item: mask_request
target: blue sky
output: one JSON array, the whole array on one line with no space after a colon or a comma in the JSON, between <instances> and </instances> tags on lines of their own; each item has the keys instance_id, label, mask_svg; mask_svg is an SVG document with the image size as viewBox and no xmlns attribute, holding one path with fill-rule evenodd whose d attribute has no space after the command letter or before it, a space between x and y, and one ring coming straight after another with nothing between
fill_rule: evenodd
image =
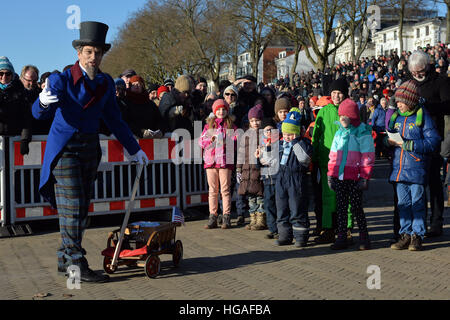
<instances>
[{"instance_id":1,"label":"blue sky","mask_svg":"<svg viewBox=\"0 0 450 320\"><path fill-rule=\"evenodd\" d=\"M66 12L69 6L76 5L80 8L81 21L95 20L105 23L110 26L107 37L107 42L110 43L114 40L119 28L125 23L131 14L144 6L148 0L42 0L38 1L28 0L2 0L1 18L2 22L2 34L0 48L0 56L8 56L15 69L16 73L20 73L21 68L25 65L30 64L36 65L39 69L41 74L46 71L61 70L67 65L76 62L76 53L72 46L72 41L79 38L79 29L71 30L67 28L66 22L72 14Z\"/></svg>"},{"instance_id":2,"label":"blue sky","mask_svg":"<svg viewBox=\"0 0 450 320\"><path fill-rule=\"evenodd\" d=\"M81 21L95 20L108 24L110 28L107 37L107 42L111 43L115 38L119 28L125 23L131 14L144 6L148 0L42 0L38 1L32 0L2 0L1 11L2 33L0 48L0 56L7 56L13 64L16 72L20 73L21 68L25 65L30 64L36 65L39 69L41 74L46 71L61 70L67 65L76 62L76 53L71 44L74 40L79 38L79 30L69 30L66 23L72 14L67 13L68 6L77 5L81 12ZM445 6L441 4L438 8L439 16L445 16L446 12Z\"/></svg>"}]
</instances>

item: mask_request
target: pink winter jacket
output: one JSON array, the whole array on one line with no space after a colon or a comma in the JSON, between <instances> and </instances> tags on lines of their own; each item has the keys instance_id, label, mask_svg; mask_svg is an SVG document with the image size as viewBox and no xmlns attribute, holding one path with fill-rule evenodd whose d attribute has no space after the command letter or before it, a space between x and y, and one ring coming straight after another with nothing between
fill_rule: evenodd
<instances>
[{"instance_id":1,"label":"pink winter jacket","mask_svg":"<svg viewBox=\"0 0 450 320\"><path fill-rule=\"evenodd\" d=\"M216 125L216 129L209 129L208 123L206 124L198 142L200 146L204 151L203 157L204 161L204 168L226 168L232 170L234 169L234 161L236 148L237 134L236 132L237 128L234 124L232 129L225 129L223 119L216 118L215 121ZM232 148L227 156L227 148L232 140L233 143ZM234 135L231 137L227 137L227 130L232 131ZM212 136L216 137L213 143L211 140Z\"/></svg>"}]
</instances>

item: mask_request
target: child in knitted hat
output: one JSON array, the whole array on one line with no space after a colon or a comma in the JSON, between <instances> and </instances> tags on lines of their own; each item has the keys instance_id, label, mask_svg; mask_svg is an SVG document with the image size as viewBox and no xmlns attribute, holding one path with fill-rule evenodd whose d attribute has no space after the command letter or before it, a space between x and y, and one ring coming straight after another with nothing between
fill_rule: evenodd
<instances>
[{"instance_id":1,"label":"child in knitted hat","mask_svg":"<svg viewBox=\"0 0 450 320\"><path fill-rule=\"evenodd\" d=\"M291 107L291 103L289 99L286 97L281 97L276 100L275 105L275 113L274 120L275 120L277 124L277 128L279 129L280 134L280 138L282 137L281 126L282 122L286 119L286 116L289 111Z\"/></svg>"},{"instance_id":2,"label":"child in knitted hat","mask_svg":"<svg viewBox=\"0 0 450 320\"><path fill-rule=\"evenodd\" d=\"M389 121L387 131L391 133L399 133L402 141L392 139L387 136L384 141L387 146L394 148L393 167L389 181L395 184L398 196L398 205L400 220L400 240L396 243L392 244L391 248L397 250L406 249L417 251L422 249L422 242L425 232L426 206L426 199L425 186L427 182L428 170L427 166L432 153L438 149L440 142L440 137L433 121L428 113L419 103L419 93L417 83L413 81L406 81L395 91L395 100L397 104L398 110L394 112Z\"/></svg>"},{"instance_id":3,"label":"child in knitted hat","mask_svg":"<svg viewBox=\"0 0 450 320\"><path fill-rule=\"evenodd\" d=\"M275 189L276 176L279 168L279 134L274 118L264 118L262 122L262 126L264 138L260 146L255 153L255 157L258 158L258 163L261 167L261 175L264 186L264 208L266 215L269 232L265 237L269 239L278 239L277 219L277 215L275 195L276 194Z\"/></svg>"},{"instance_id":4,"label":"child in knitted hat","mask_svg":"<svg viewBox=\"0 0 450 320\"><path fill-rule=\"evenodd\" d=\"M336 192L337 214L337 239L330 249L337 250L344 249L348 247L347 236L348 204L350 202L352 215L356 218L359 229L360 243L359 250L370 250L370 243L365 216L362 206L362 191L368 189L368 182L372 173L375 156L374 144L371 127L365 124L360 121L358 105L352 100L347 98L340 105L338 111L340 126L334 137L329 155L328 172L328 184L331 189Z\"/></svg>"},{"instance_id":5,"label":"child in knitted hat","mask_svg":"<svg viewBox=\"0 0 450 320\"><path fill-rule=\"evenodd\" d=\"M312 153L312 148L308 139L302 137L300 125L301 116L297 108L292 108L283 122L281 128L283 135L283 143L280 149L279 154L280 163L276 183L277 226L279 237L277 241L277 245L287 245L291 244L295 236L297 247L306 247L309 236L309 230L310 224L308 214L308 186L307 175Z\"/></svg>"},{"instance_id":6,"label":"child in knitted hat","mask_svg":"<svg viewBox=\"0 0 450 320\"><path fill-rule=\"evenodd\" d=\"M260 170L255 156L255 152L260 143L259 131L263 117L263 110L262 105L257 105L249 110L248 115L249 123L250 127L245 133L240 142L240 147L238 151L237 166L237 183L239 184L238 193L241 196L247 196L248 200L250 219L250 223L247 227L248 230L260 230L267 229L266 218L264 207L264 200L263 195L264 189L260 174Z\"/></svg>"},{"instance_id":7,"label":"child in knitted hat","mask_svg":"<svg viewBox=\"0 0 450 320\"><path fill-rule=\"evenodd\" d=\"M207 119L203 132L199 139L199 145L204 151L204 167L206 171L209 189L209 210L210 212L208 224L204 227L207 229L217 228L219 187L221 191L223 210L222 229L228 229L231 225L230 212L231 214L231 178L234 167L234 161L235 143L237 139L234 131L237 129L228 113L229 107L228 103L222 99L217 99L212 106L213 110L214 116ZM230 156L230 150L232 151Z\"/></svg>"}]
</instances>

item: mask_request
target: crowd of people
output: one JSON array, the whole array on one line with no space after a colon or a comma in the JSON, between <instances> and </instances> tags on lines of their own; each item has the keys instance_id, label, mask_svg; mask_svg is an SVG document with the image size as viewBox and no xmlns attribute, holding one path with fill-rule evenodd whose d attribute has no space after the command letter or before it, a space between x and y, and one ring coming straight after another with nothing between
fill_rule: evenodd
<instances>
[{"instance_id":1,"label":"crowd of people","mask_svg":"<svg viewBox=\"0 0 450 320\"><path fill-rule=\"evenodd\" d=\"M367 189L375 158L387 158L393 168L389 180L394 188L394 249L420 250L424 236L440 236L443 229L444 195L442 169L446 172L449 149L449 131L447 117L450 112L449 55L448 45L440 43L410 52L362 59L357 62L344 62L323 71L295 73L292 80L287 76L269 84L259 83L253 75L247 75L233 82L226 80L220 82L217 91L208 91L207 79L197 76L181 75L175 80L167 79L161 84L148 83L132 69L126 70L115 79L116 98L122 117L136 137L157 139L177 129L187 129L194 137L194 121L202 121L204 129L198 141L204 152L204 162L209 188L209 218L206 228L231 228L232 193L236 192L237 225L245 225L245 216L250 215L249 230L270 230L266 236L281 245L292 244L306 247L310 233L308 213L308 188L312 186L317 226L313 233L315 243L332 243L332 249L345 249L352 240L353 219L357 220L360 233L360 249L370 249L370 241L362 203L362 191ZM24 66L19 76L7 57L0 57L0 135L21 136L20 153L27 154L32 135L47 135L53 120L37 120L32 117L31 106L45 87L47 78L58 70L39 75L39 70L31 65ZM247 138L240 142L237 134L230 139L234 145L225 142L230 129L242 129L248 137L254 132L263 131L263 136L256 135L256 149L252 150ZM427 200L431 203L430 225L427 231ZM230 164L226 148L234 150L235 156ZM111 135L107 126L101 123L100 133ZM430 200L426 198L426 188L430 189ZM402 140L394 140L395 133L399 134ZM219 215L219 201L224 213Z\"/></svg>"}]
</instances>

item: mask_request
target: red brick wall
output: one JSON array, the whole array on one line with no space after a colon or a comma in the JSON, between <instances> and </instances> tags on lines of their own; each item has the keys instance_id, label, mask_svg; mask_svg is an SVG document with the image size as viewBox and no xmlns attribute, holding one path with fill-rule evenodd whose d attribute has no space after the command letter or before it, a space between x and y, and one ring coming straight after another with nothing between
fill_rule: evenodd
<instances>
[{"instance_id":1,"label":"red brick wall","mask_svg":"<svg viewBox=\"0 0 450 320\"><path fill-rule=\"evenodd\" d=\"M267 84L277 77L277 70L275 62L275 59L278 59L279 53L283 51L286 51L285 47L281 48L266 48L263 54L263 82ZM287 51L287 57L288 56L294 53L293 51Z\"/></svg>"}]
</instances>

